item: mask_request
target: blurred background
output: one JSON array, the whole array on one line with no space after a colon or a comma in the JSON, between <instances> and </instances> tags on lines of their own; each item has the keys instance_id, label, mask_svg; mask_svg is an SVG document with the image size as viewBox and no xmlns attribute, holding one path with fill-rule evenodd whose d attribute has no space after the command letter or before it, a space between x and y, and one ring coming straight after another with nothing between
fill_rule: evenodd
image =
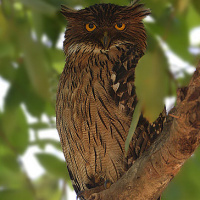
<instances>
[{"instance_id":1,"label":"blurred background","mask_svg":"<svg viewBox=\"0 0 200 200\"><path fill-rule=\"evenodd\" d=\"M62 44L64 37L64 32L67 22L59 12L61 4L78 9L97 3L113 3L121 5L130 5L130 0L4 0L0 0L0 200L7 200L73 200L77 199L71 185L55 125L55 106L56 92L59 76L63 69L65 59L62 49ZM140 77L137 84L141 91L149 91L146 98L152 102L147 115L152 118L160 112L164 99L168 110L173 107L176 102L176 89L188 84L200 57L200 0L143 0L146 6L151 9L152 15L144 20L148 36L148 47L147 54L142 59L136 76ZM163 200L200 200L200 148L186 163L179 173L169 185L162 197ZM148 79L147 85L143 82Z\"/></svg>"}]
</instances>

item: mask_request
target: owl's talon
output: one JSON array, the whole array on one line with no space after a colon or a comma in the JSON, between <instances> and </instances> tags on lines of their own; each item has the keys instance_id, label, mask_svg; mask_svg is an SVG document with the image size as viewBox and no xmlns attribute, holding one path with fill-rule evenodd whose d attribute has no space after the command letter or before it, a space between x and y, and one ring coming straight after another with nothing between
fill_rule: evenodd
<instances>
[{"instance_id":1,"label":"owl's talon","mask_svg":"<svg viewBox=\"0 0 200 200\"><path fill-rule=\"evenodd\" d=\"M112 184L112 182L108 179L107 179L104 184L105 189L109 189Z\"/></svg>"},{"instance_id":2,"label":"owl's talon","mask_svg":"<svg viewBox=\"0 0 200 200\"><path fill-rule=\"evenodd\" d=\"M77 193L77 200L78 198L89 199L92 194L98 193L104 190L105 190L104 185L100 185L102 186L98 186L94 188L83 190Z\"/></svg>"},{"instance_id":3,"label":"owl's talon","mask_svg":"<svg viewBox=\"0 0 200 200\"><path fill-rule=\"evenodd\" d=\"M83 197L84 193L84 191L80 191L77 193L76 200L78 200L79 197Z\"/></svg>"}]
</instances>

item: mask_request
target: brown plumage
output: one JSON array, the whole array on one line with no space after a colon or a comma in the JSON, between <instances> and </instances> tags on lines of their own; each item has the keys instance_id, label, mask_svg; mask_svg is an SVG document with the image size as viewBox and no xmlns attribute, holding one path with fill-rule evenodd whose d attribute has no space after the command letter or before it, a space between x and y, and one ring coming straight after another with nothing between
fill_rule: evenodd
<instances>
[{"instance_id":1,"label":"brown plumage","mask_svg":"<svg viewBox=\"0 0 200 200\"><path fill-rule=\"evenodd\" d=\"M138 125L129 148L128 156L125 158L125 142L129 129L137 99L135 91L134 78L135 68L139 60L143 55L146 49L146 35L142 21L144 17L150 14L149 9L144 9L143 5L135 3L130 6L120 6L112 4L99 4L77 11L62 7L62 12L68 21L68 26L65 33L64 50L66 57L66 62L65 67L61 75L57 95L56 115L57 117L57 126L70 177L74 188L77 194L83 191L98 187L104 189L105 182L115 183L122 176L145 149L147 149L161 131L164 117L161 114L155 123L151 124L141 115Z\"/></svg>"}]
</instances>

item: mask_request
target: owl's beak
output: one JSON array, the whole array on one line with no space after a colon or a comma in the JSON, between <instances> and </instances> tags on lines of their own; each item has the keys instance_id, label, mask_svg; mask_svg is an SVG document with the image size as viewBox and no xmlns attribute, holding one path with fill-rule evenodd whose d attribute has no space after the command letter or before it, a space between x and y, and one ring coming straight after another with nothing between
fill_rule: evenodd
<instances>
[{"instance_id":1,"label":"owl's beak","mask_svg":"<svg viewBox=\"0 0 200 200\"><path fill-rule=\"evenodd\" d=\"M105 50L108 50L110 43L110 37L109 37L107 32L105 32L103 38L101 40L103 46Z\"/></svg>"}]
</instances>

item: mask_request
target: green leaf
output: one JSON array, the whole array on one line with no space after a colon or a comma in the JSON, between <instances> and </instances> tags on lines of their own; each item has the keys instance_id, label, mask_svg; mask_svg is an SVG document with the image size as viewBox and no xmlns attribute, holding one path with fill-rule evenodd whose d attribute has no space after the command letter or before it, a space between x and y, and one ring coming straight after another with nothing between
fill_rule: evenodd
<instances>
[{"instance_id":1,"label":"green leaf","mask_svg":"<svg viewBox=\"0 0 200 200\"><path fill-rule=\"evenodd\" d=\"M63 23L62 23L64 16L63 18L59 12L56 16L51 16L42 14L38 12L33 12L32 16L33 20L33 22L37 35L39 41L43 35L46 35L52 44L52 45L54 48L60 35L61 31L63 28Z\"/></svg>"},{"instance_id":2,"label":"green leaf","mask_svg":"<svg viewBox=\"0 0 200 200\"><path fill-rule=\"evenodd\" d=\"M49 200L55 200L62 199L63 192L61 190L57 190L54 194L49 197Z\"/></svg>"},{"instance_id":3,"label":"green leaf","mask_svg":"<svg viewBox=\"0 0 200 200\"><path fill-rule=\"evenodd\" d=\"M57 1L53 0L45 0L43 1L47 2L53 6L58 8L59 9L61 8L59 7L63 4L66 4L70 2L67 0L55 0ZM80 1L78 0L75 0L72 2L69 3L80 3Z\"/></svg>"},{"instance_id":4,"label":"green leaf","mask_svg":"<svg viewBox=\"0 0 200 200\"><path fill-rule=\"evenodd\" d=\"M36 156L40 163L49 173L54 175L60 178L65 178L65 179L69 176L67 170L66 163L63 161L62 161L58 158L57 157L50 154L43 153L40 153L36 154Z\"/></svg>"},{"instance_id":5,"label":"green leaf","mask_svg":"<svg viewBox=\"0 0 200 200\"><path fill-rule=\"evenodd\" d=\"M61 147L61 143L58 141L51 139L43 139L41 140L37 140L33 142L31 142L31 145L38 145L38 146L43 148L47 145L49 144L56 148L57 150L62 151Z\"/></svg>"},{"instance_id":6,"label":"green leaf","mask_svg":"<svg viewBox=\"0 0 200 200\"><path fill-rule=\"evenodd\" d=\"M19 164L17 160L17 156L9 154L5 154L7 155L0 156L0 164L1 162L0 169L0 185L6 188L13 188L17 189L18 188L23 188L25 184L24 185L25 180L26 180L24 175L21 170Z\"/></svg>"},{"instance_id":7,"label":"green leaf","mask_svg":"<svg viewBox=\"0 0 200 200\"><path fill-rule=\"evenodd\" d=\"M58 73L59 74L61 74L63 70L65 63L65 59L64 52L62 50L56 49L48 49L49 60L51 60L53 67ZM63 39L64 41L64 38Z\"/></svg>"},{"instance_id":8,"label":"green leaf","mask_svg":"<svg viewBox=\"0 0 200 200\"><path fill-rule=\"evenodd\" d=\"M43 23L44 29L44 30L46 34L53 44L53 46L54 48L60 35L61 29L62 31L63 26L59 19L59 15L55 17L44 16L43 21L44 19L44 25Z\"/></svg>"},{"instance_id":9,"label":"green leaf","mask_svg":"<svg viewBox=\"0 0 200 200\"><path fill-rule=\"evenodd\" d=\"M128 135L125 142L125 154L127 154L129 147L129 145L131 141L137 126L141 113L141 105L140 101L139 101L136 106L133 114L132 120L128 134Z\"/></svg>"},{"instance_id":10,"label":"green leaf","mask_svg":"<svg viewBox=\"0 0 200 200\"><path fill-rule=\"evenodd\" d=\"M192 3L194 7L199 14L200 16L200 1L198 0L192 0Z\"/></svg>"},{"instance_id":11,"label":"green leaf","mask_svg":"<svg viewBox=\"0 0 200 200\"><path fill-rule=\"evenodd\" d=\"M46 123L42 122L35 122L37 123L32 123L28 126L31 128L35 130L38 130L50 128L50 125Z\"/></svg>"},{"instance_id":12,"label":"green leaf","mask_svg":"<svg viewBox=\"0 0 200 200\"><path fill-rule=\"evenodd\" d=\"M200 191L199 193L200 183L199 179L200 175L200 169L199 171L200 165L200 150L198 149L195 153L184 165L181 169L177 176L174 178L167 188L162 196L166 198L166 199L187 200L195 200L200 199Z\"/></svg>"},{"instance_id":13,"label":"green leaf","mask_svg":"<svg viewBox=\"0 0 200 200\"><path fill-rule=\"evenodd\" d=\"M21 172L20 170L19 163L17 161L17 156L13 155L8 155L9 154L1 156L0 155L1 165L1 169L0 171L4 170L2 169L4 168L9 171L12 171L13 173L17 173L16 174Z\"/></svg>"},{"instance_id":14,"label":"green leaf","mask_svg":"<svg viewBox=\"0 0 200 200\"><path fill-rule=\"evenodd\" d=\"M178 14L185 15L185 12L187 12L187 9L191 3L190 1L186 0L175 0L174 8L177 15Z\"/></svg>"},{"instance_id":15,"label":"green leaf","mask_svg":"<svg viewBox=\"0 0 200 200\"><path fill-rule=\"evenodd\" d=\"M171 23L170 30L169 28L168 33L166 36L166 41L170 48L178 55L185 60L189 61L189 63L192 59L192 57L190 54L188 49L189 45L189 32L185 18L186 17L181 17L174 19Z\"/></svg>"},{"instance_id":16,"label":"green leaf","mask_svg":"<svg viewBox=\"0 0 200 200\"><path fill-rule=\"evenodd\" d=\"M142 1L148 9L149 7L151 11L153 17L157 17L156 18L161 16L168 5L168 0L161 0L163 1L157 0L152 0L144 1L144 0Z\"/></svg>"},{"instance_id":17,"label":"green leaf","mask_svg":"<svg viewBox=\"0 0 200 200\"><path fill-rule=\"evenodd\" d=\"M12 57L14 54L14 48L12 43L7 41L0 41L0 58L8 56Z\"/></svg>"},{"instance_id":18,"label":"green leaf","mask_svg":"<svg viewBox=\"0 0 200 200\"><path fill-rule=\"evenodd\" d=\"M62 190L60 189L62 186L60 187L60 184L61 182L57 177L49 175L50 174L44 174L35 181L34 182L35 188L37 192L37 199L52 200L56 199L57 200L62 199L61 198L61 196ZM64 182L63 180L62 182ZM56 198L57 196L57 199Z\"/></svg>"},{"instance_id":19,"label":"green leaf","mask_svg":"<svg viewBox=\"0 0 200 200\"><path fill-rule=\"evenodd\" d=\"M166 58L163 53L161 48L159 47L155 41L154 41L156 45L151 47L147 53L140 59L136 69L136 76L135 74L136 79L135 80L137 97L141 103L143 116L148 119L149 122L154 122L162 111L164 107L164 99L166 96L168 92L168 66Z\"/></svg>"},{"instance_id":20,"label":"green leaf","mask_svg":"<svg viewBox=\"0 0 200 200\"><path fill-rule=\"evenodd\" d=\"M104 0L103 3L111 3L121 5L129 5L130 3L130 1L128 0ZM100 0L95 0L97 1L91 0L87 0L87 5L89 5L87 6L92 5L96 3L102 3L102 1Z\"/></svg>"},{"instance_id":21,"label":"green leaf","mask_svg":"<svg viewBox=\"0 0 200 200\"><path fill-rule=\"evenodd\" d=\"M35 31L37 35L38 40L40 41L42 36L44 33L44 22L43 17L45 16L41 13L36 11L32 13L33 26Z\"/></svg>"},{"instance_id":22,"label":"green leaf","mask_svg":"<svg viewBox=\"0 0 200 200\"><path fill-rule=\"evenodd\" d=\"M16 72L16 71L12 65L12 60L8 57L9 58L5 57L7 58L1 58L0 61L0 75L5 79L11 81L14 79Z\"/></svg>"},{"instance_id":23,"label":"green leaf","mask_svg":"<svg viewBox=\"0 0 200 200\"><path fill-rule=\"evenodd\" d=\"M189 30L190 30L195 27L198 27L200 24L200 10L198 14L197 12L198 11L196 11L194 6L190 5L188 9L187 16L186 15L187 19L187 25Z\"/></svg>"},{"instance_id":24,"label":"green leaf","mask_svg":"<svg viewBox=\"0 0 200 200\"><path fill-rule=\"evenodd\" d=\"M161 17L157 19L156 23L150 23L149 22L148 27L150 31L154 35L159 35L163 41L167 44L172 51L183 59L189 62L192 62L193 58L188 49L189 45L189 30L187 24L187 20L186 15L181 15L173 16L172 13L171 9L166 9L162 16Z\"/></svg>"},{"instance_id":25,"label":"green leaf","mask_svg":"<svg viewBox=\"0 0 200 200\"><path fill-rule=\"evenodd\" d=\"M1 40L5 37L8 32L7 33L8 29L8 26L7 21L4 15L3 16L3 12L0 12L0 25L1 23L0 32L0 40ZM4 10L2 7L0 8L3 10Z\"/></svg>"},{"instance_id":26,"label":"green leaf","mask_svg":"<svg viewBox=\"0 0 200 200\"><path fill-rule=\"evenodd\" d=\"M192 75L193 74L188 74L188 73L183 71L184 75L183 77L179 78L177 79L179 80L177 80L180 85L180 88L183 87L189 86L188 85L191 79Z\"/></svg>"},{"instance_id":27,"label":"green leaf","mask_svg":"<svg viewBox=\"0 0 200 200\"><path fill-rule=\"evenodd\" d=\"M0 199L5 200L23 200L21 199L35 200L35 198L30 190L24 189L7 189L3 190L0 190Z\"/></svg>"},{"instance_id":28,"label":"green leaf","mask_svg":"<svg viewBox=\"0 0 200 200\"><path fill-rule=\"evenodd\" d=\"M19 65L19 67L17 69L13 70L15 72L15 76L12 81L9 89L5 99L5 107L10 109L14 109L19 106L22 102L25 103L27 108L30 113L34 116L40 117L40 116L44 111L45 113L45 103L44 99L39 96L35 91L33 87L30 82L27 72L26 73L25 68L23 65Z\"/></svg>"},{"instance_id":29,"label":"green leaf","mask_svg":"<svg viewBox=\"0 0 200 200\"><path fill-rule=\"evenodd\" d=\"M26 6L33 10L36 10L34 11L40 12L44 14L50 15L54 15L56 13L57 9L53 6L46 2L42 0L33 0L35 1L29 0L20 0L21 3Z\"/></svg>"},{"instance_id":30,"label":"green leaf","mask_svg":"<svg viewBox=\"0 0 200 200\"><path fill-rule=\"evenodd\" d=\"M54 83L54 87L56 87L55 89L53 88L51 88L52 92L52 101L54 102L50 103L48 101L45 105L45 113L49 116L55 117L55 107L56 97L57 85L58 85L57 82L57 80L55 85Z\"/></svg>"},{"instance_id":31,"label":"green leaf","mask_svg":"<svg viewBox=\"0 0 200 200\"><path fill-rule=\"evenodd\" d=\"M23 154L26 149L28 145L29 136L28 133L28 125L24 113L20 107L18 107L12 110L6 109L5 113L3 113L2 118L2 129L5 139L10 147L17 153Z\"/></svg>"},{"instance_id":32,"label":"green leaf","mask_svg":"<svg viewBox=\"0 0 200 200\"><path fill-rule=\"evenodd\" d=\"M14 151L12 150L7 142L7 138L6 138L4 133L3 132L3 128L2 130L3 124L3 112L2 114L0 110L0 160L1 160L1 157L6 156L6 157L10 156L14 156L16 155ZM0 168L0 172L2 171ZM0 166L1 167L3 165L0 165ZM1 163L3 162L0 161L0 162ZM1 177L0 179L1 181Z\"/></svg>"},{"instance_id":33,"label":"green leaf","mask_svg":"<svg viewBox=\"0 0 200 200\"><path fill-rule=\"evenodd\" d=\"M50 99L50 90L48 73L49 71L49 67L48 62L44 53L42 45L38 42L32 40L30 33L26 28L22 27L21 28L18 33L18 37L22 50L24 53L24 60L26 69L31 82L34 88L38 94L46 100Z\"/></svg>"}]
</instances>

